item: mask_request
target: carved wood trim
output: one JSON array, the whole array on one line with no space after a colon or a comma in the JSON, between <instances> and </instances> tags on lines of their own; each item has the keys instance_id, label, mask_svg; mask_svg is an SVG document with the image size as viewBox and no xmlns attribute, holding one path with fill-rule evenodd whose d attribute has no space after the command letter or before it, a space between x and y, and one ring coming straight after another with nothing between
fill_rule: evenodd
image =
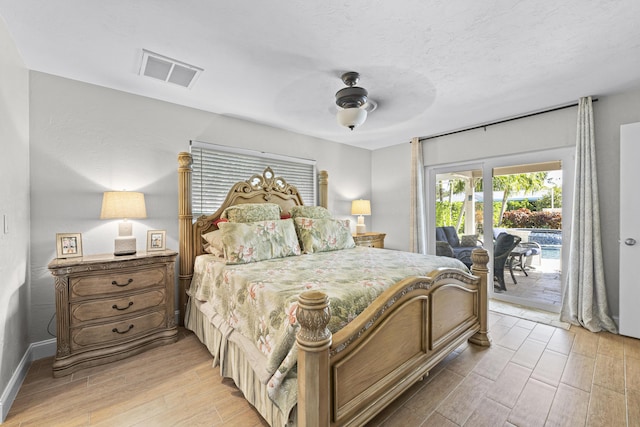
<instances>
[{"instance_id":1,"label":"carved wood trim","mask_svg":"<svg viewBox=\"0 0 640 427\"><path fill-rule=\"evenodd\" d=\"M56 357L64 357L70 355L70 335L69 337L70 315L69 310L66 309L69 300L68 293L68 285L69 281L68 276L55 276L56 308L56 330L57 346Z\"/></svg>"}]
</instances>

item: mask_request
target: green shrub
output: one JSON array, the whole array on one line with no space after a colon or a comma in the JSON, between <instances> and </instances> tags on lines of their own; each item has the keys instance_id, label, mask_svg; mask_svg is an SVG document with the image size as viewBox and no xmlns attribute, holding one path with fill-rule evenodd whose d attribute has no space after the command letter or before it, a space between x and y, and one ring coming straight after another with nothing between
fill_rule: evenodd
<instances>
[{"instance_id":1,"label":"green shrub","mask_svg":"<svg viewBox=\"0 0 640 427\"><path fill-rule=\"evenodd\" d=\"M525 208L505 212L502 219L502 225L511 228L530 228L553 229L562 229L562 215L558 212L551 212L539 211L533 212Z\"/></svg>"}]
</instances>

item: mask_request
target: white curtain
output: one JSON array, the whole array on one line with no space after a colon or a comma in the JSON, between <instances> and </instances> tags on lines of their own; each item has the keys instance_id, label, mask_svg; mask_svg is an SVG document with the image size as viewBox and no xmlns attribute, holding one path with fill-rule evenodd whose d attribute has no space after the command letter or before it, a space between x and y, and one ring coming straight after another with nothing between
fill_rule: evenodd
<instances>
[{"instance_id":1,"label":"white curtain","mask_svg":"<svg viewBox=\"0 0 640 427\"><path fill-rule=\"evenodd\" d=\"M422 154L422 142L416 137L411 140L411 175L410 218L410 251L417 253L426 254L426 217L424 189L424 168Z\"/></svg>"},{"instance_id":2,"label":"white curtain","mask_svg":"<svg viewBox=\"0 0 640 427\"><path fill-rule=\"evenodd\" d=\"M592 103L591 97L580 98L578 109L574 198L569 259L560 320L583 326L593 332L606 330L616 334L617 328L609 314L603 266L595 150L595 140Z\"/></svg>"}]
</instances>

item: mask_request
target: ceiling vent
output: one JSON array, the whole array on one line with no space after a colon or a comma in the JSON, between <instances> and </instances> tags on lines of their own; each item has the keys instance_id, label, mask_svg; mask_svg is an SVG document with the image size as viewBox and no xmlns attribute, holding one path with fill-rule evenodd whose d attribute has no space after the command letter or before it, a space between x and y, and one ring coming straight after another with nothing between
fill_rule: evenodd
<instances>
[{"instance_id":1,"label":"ceiling vent","mask_svg":"<svg viewBox=\"0 0 640 427\"><path fill-rule=\"evenodd\" d=\"M143 53L142 62L140 70L140 75L157 79L184 87L191 88L203 70L204 69L191 65L163 56L147 50L143 48Z\"/></svg>"}]
</instances>

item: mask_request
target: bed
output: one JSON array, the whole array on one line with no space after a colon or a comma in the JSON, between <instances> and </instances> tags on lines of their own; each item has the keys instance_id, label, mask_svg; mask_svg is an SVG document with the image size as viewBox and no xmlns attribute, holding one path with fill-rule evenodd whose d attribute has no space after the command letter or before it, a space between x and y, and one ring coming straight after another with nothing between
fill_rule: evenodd
<instances>
[{"instance_id":1,"label":"bed","mask_svg":"<svg viewBox=\"0 0 640 427\"><path fill-rule=\"evenodd\" d=\"M383 249L351 247L333 251L314 250L301 230L307 225L324 223L324 219L309 220L305 215L315 210L304 205L296 189L268 168L231 188L222 206L213 214L193 219L191 211L191 154L179 153L179 224L180 240L179 303L186 327L194 332L212 354L214 366L219 365L222 376L232 378L245 397L271 426L334 426L363 425L417 381L428 375L430 369L467 340L482 346L490 345L487 327L487 252L481 248L474 250L471 272L457 260L446 257L426 256ZM220 228L225 232L234 227L250 230L276 228L272 223L219 224L220 217L237 208L256 204L276 205L282 215L276 226L295 227L301 249L288 255L262 259L257 262L231 262L207 251L208 242L202 238ZM323 170L319 177L319 206L327 208L328 176ZM285 309L283 314L268 304L277 297L285 300L272 303ZM304 212L303 217L287 218L290 212ZM326 223L338 227L340 220L327 219ZM290 275L296 271L302 274L300 278ZM271 327L269 335L264 330Z\"/></svg>"}]
</instances>

